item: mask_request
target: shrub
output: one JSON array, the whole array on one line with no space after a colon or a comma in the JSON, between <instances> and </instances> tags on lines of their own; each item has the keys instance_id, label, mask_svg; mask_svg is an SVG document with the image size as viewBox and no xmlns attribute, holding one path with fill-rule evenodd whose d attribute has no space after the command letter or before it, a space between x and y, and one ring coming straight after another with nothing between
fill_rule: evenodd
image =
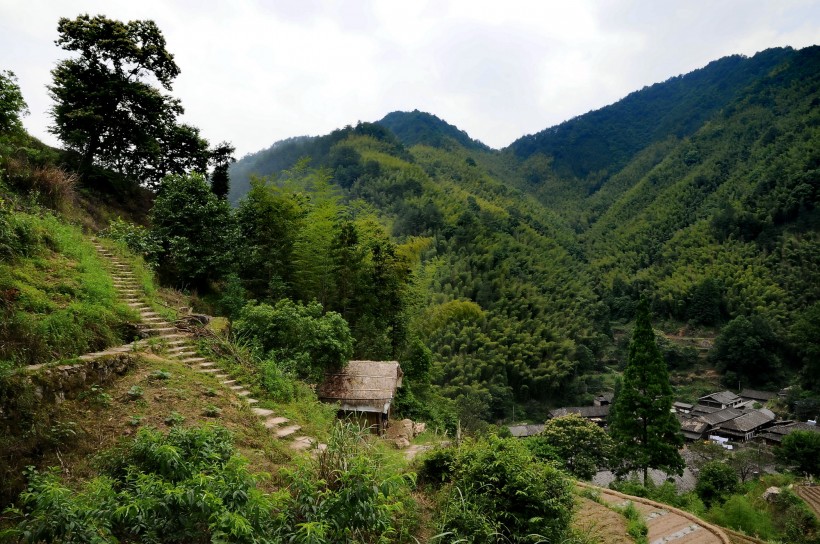
<instances>
[{"instance_id":1,"label":"shrub","mask_svg":"<svg viewBox=\"0 0 820 544\"><path fill-rule=\"evenodd\" d=\"M719 506L715 506L708 511L706 518L716 524L745 532L746 534L755 535L763 539L769 539L774 536L775 530L771 521L766 514L755 509L749 499L742 495L733 495L727 499L725 503Z\"/></svg>"},{"instance_id":2,"label":"shrub","mask_svg":"<svg viewBox=\"0 0 820 544\"><path fill-rule=\"evenodd\" d=\"M808 431L796 431L784 437L781 445L777 451L778 460L785 465L793 467L799 474L807 474L816 476L820 475L820 432Z\"/></svg>"},{"instance_id":3,"label":"shrub","mask_svg":"<svg viewBox=\"0 0 820 544\"><path fill-rule=\"evenodd\" d=\"M536 461L526 447L515 439L502 439L492 434L482 439L466 441L456 450L452 464L452 477L447 487L443 490L439 528L446 542L454 542L460 539L485 542L507 541L516 542L560 541L565 535L572 515L573 499L569 482L559 471L550 465Z\"/></svg>"},{"instance_id":4,"label":"shrub","mask_svg":"<svg viewBox=\"0 0 820 544\"><path fill-rule=\"evenodd\" d=\"M276 495L266 495L257 488L258 479L248 472L247 462L236 454L227 430L216 428L173 429L166 435L152 429L141 429L130 446L106 454L103 464L106 474L96 478L77 491L65 487L54 472L39 473L30 468L28 490L20 495L20 508L11 511L18 523L5 535L29 542L97 542L126 541L182 543L235 542L243 543L260 542L263 536L273 537L282 525L278 512L281 501Z\"/></svg>"},{"instance_id":5,"label":"shrub","mask_svg":"<svg viewBox=\"0 0 820 544\"><path fill-rule=\"evenodd\" d=\"M705 464L701 469L695 489L696 493L703 501L708 506L715 502L723 502L730 495L736 492L740 486L740 482L737 474L732 467L724 463L716 461Z\"/></svg>"},{"instance_id":6,"label":"shrub","mask_svg":"<svg viewBox=\"0 0 820 544\"><path fill-rule=\"evenodd\" d=\"M307 304L295 303L288 299L282 299L274 307L267 304L247 305L242 309L234 326L234 331L237 337L250 339L264 352L282 364L287 364L293 367L299 377L316 380L321 378L326 369L338 368L346 364L353 352L353 338L347 323L340 314L333 312L323 313L322 305L315 301Z\"/></svg>"},{"instance_id":7,"label":"shrub","mask_svg":"<svg viewBox=\"0 0 820 544\"><path fill-rule=\"evenodd\" d=\"M591 479L600 467L607 466L613 454L614 444L612 440L600 426L577 415L571 414L566 416L555 418L548 421L539 437L543 439L544 444L539 444L539 448L548 460L557 458L566 470L577 477L583 479Z\"/></svg>"},{"instance_id":8,"label":"shrub","mask_svg":"<svg viewBox=\"0 0 820 544\"><path fill-rule=\"evenodd\" d=\"M292 495L289 504L288 532L293 534L297 542L333 543L340 542L382 542L407 540L409 531L414 525L415 504L409 493L414 480L413 474L391 473L385 465L385 459L368 441L369 435L353 423L337 421L326 447L308 462L294 469L287 469L282 472L290 487Z\"/></svg>"},{"instance_id":9,"label":"shrub","mask_svg":"<svg viewBox=\"0 0 820 544\"><path fill-rule=\"evenodd\" d=\"M123 244L132 252L136 254L141 255L149 262L155 262L156 257L160 252L161 247L150 231L144 227L130 223L119 217L110 222L108 229L102 232L101 235Z\"/></svg>"}]
</instances>

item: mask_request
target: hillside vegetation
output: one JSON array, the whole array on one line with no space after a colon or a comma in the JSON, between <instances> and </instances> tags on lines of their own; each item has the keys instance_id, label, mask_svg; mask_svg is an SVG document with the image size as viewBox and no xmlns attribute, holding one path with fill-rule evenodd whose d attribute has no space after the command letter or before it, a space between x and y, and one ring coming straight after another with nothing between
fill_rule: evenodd
<instances>
[{"instance_id":1,"label":"hillside vegetation","mask_svg":"<svg viewBox=\"0 0 820 544\"><path fill-rule=\"evenodd\" d=\"M679 425L669 410L674 396L665 368L761 387L788 385L803 414L820 405L817 194L820 48L770 50L749 59L735 56L638 92L611 106L494 151L432 114L393 112L379 122L344 127L327 135L289 139L235 163L230 193L227 185L233 147L225 141L212 149L196 128L177 123L182 105L167 92L179 71L155 23L85 16L60 20L58 45L81 54L54 69L55 128L69 151L44 147L21 128L25 105L12 73L0 72L0 455L0 507L0 538L23 542L462 542L589 542L590 522L575 520L572 478L588 478L599 469L682 472ZM391 414L427 422L427 441L444 442L411 465L391 445L350 422L337 422L334 407L318 401L315 384L353 359L398 360L405 375ZM760 494L759 483L742 486L735 471L744 458L702 447L711 456L694 494L624 482L635 494L654 495L740 529L761 526L774 538L816 543L817 519L790 493L769 507L740 493ZM583 403L620 383L610 433L578 417L552 419L541 435L520 441L494 425L523 418L543 421L557 404ZM816 432L787 436L777 461L795 472L818 473ZM614 507L634 541L647 541L649 527L634 505ZM708 356L682 344L698 336L715 340ZM650 314L672 338L657 345Z\"/></svg>"},{"instance_id":2,"label":"hillside vegetation","mask_svg":"<svg viewBox=\"0 0 820 544\"><path fill-rule=\"evenodd\" d=\"M770 387L786 385L797 372L809 387L817 370L806 355L817 348L805 324L817 311L818 287L818 81L820 50L816 47L800 50L772 49L751 57L729 56L694 72L637 91L615 104L519 140L503 151L489 150L439 118L416 111L391 113L375 125L364 123L325 136L284 141L239 161L233 168L232 199L240 200L250 175L269 176L290 168L303 156L326 171L344 200L372 206L397 240L416 238L428 241L415 274L422 298L414 328L433 351L432 382L469 412L491 420L511 417L514 405L529 406L530 415L543 414L544 403L583 402L585 392L600 389L610 382L603 364L620 359L610 335L611 320L630 320L639 297L648 296L655 315L666 320L669 330L705 328L709 336L737 317L756 321L755 332L745 331L766 348L761 360L769 370L757 373L740 361L747 354L727 353L709 363L722 370L728 383Z\"/></svg>"}]
</instances>

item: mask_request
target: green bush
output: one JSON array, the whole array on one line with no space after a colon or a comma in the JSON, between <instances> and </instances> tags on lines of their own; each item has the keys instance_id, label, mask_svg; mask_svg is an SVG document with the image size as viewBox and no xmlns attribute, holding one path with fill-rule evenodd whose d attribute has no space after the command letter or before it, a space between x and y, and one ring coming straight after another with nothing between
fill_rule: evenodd
<instances>
[{"instance_id":1,"label":"green bush","mask_svg":"<svg viewBox=\"0 0 820 544\"><path fill-rule=\"evenodd\" d=\"M716 524L745 532L750 535L754 535L767 540L774 537L776 532L771 519L766 513L755 508L748 498L742 495L732 495L721 506L714 506L706 513L706 519Z\"/></svg>"},{"instance_id":2,"label":"green bush","mask_svg":"<svg viewBox=\"0 0 820 544\"><path fill-rule=\"evenodd\" d=\"M697 494L703 501L708 506L715 502L722 502L729 496L736 492L740 486L739 478L736 472L731 466L719 461L714 461L708 463L701 468L695 490Z\"/></svg>"},{"instance_id":3,"label":"green bush","mask_svg":"<svg viewBox=\"0 0 820 544\"><path fill-rule=\"evenodd\" d=\"M288 299L282 299L273 306L266 304L248 304L242 309L233 327L236 337L249 339L264 353L295 371L298 377L314 380L320 379L326 370L342 367L349 359L353 352L353 338L347 323L337 312L323 313L322 305L315 301L307 304L295 303Z\"/></svg>"},{"instance_id":4,"label":"green bush","mask_svg":"<svg viewBox=\"0 0 820 544\"><path fill-rule=\"evenodd\" d=\"M807 474L816 476L820 475L820 433L811 431L796 431L784 437L781 445L777 451L778 460L783 464L794 468L794 470L800 474Z\"/></svg>"},{"instance_id":5,"label":"green bush","mask_svg":"<svg viewBox=\"0 0 820 544\"><path fill-rule=\"evenodd\" d=\"M151 231L142 226L130 223L119 217L111 221L109 227L101 235L123 244L132 252L138 255L142 255L148 262L155 262L157 256L160 252L161 246L154 237Z\"/></svg>"},{"instance_id":6,"label":"green bush","mask_svg":"<svg viewBox=\"0 0 820 544\"><path fill-rule=\"evenodd\" d=\"M280 496L263 494L257 486L259 480L248 471L247 462L235 453L229 432L217 426L193 429L174 428L166 435L152 429L141 429L129 446L108 453L103 460L105 473L89 482L79 491L67 488L54 472L39 473L30 468L28 490L20 495L20 507L9 512L17 518L15 526L4 535L25 542L92 542L133 541L159 543L262 542L265 535L272 537L281 529Z\"/></svg>"},{"instance_id":7,"label":"green bush","mask_svg":"<svg viewBox=\"0 0 820 544\"><path fill-rule=\"evenodd\" d=\"M291 541L320 543L355 542L368 543L409 540L409 531L414 528L416 505L410 494L415 479L413 475L392 472L386 465L384 457L369 442L369 434L352 423L337 422L325 449L295 469L285 469L283 473L291 491L286 532L293 535Z\"/></svg>"},{"instance_id":8,"label":"green bush","mask_svg":"<svg viewBox=\"0 0 820 544\"><path fill-rule=\"evenodd\" d=\"M296 397L296 387L295 378L288 372L280 367L277 362L271 359L266 359L261 361L259 370L261 385L269 395L271 399L277 402L290 402Z\"/></svg>"},{"instance_id":9,"label":"green bush","mask_svg":"<svg viewBox=\"0 0 820 544\"><path fill-rule=\"evenodd\" d=\"M170 284L200 288L207 288L209 282L221 279L230 267L233 257L234 222L229 203L215 196L201 175L193 174L188 176L170 175L163 179L150 215L152 227L150 236L159 244L160 250L158 257L160 277Z\"/></svg>"},{"instance_id":10,"label":"green bush","mask_svg":"<svg viewBox=\"0 0 820 544\"><path fill-rule=\"evenodd\" d=\"M573 499L569 481L552 465L537 461L522 443L512 438L503 439L493 435L481 439L464 441L455 451L451 465L451 477L440 497L439 531L444 542L455 542L464 539L476 542L557 542L566 536L573 509Z\"/></svg>"}]
</instances>

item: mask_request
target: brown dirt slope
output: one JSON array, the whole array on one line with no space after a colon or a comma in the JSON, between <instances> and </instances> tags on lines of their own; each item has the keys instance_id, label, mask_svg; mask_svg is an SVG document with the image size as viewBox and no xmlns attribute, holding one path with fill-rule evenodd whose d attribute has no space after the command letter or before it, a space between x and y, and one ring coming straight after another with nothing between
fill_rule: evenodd
<instances>
[{"instance_id":1,"label":"brown dirt slope","mask_svg":"<svg viewBox=\"0 0 820 544\"><path fill-rule=\"evenodd\" d=\"M573 519L573 528L581 534L587 536L590 541L611 544L631 544L635 541L626 534L626 521L623 516L601 504L584 497L577 497L578 508Z\"/></svg>"},{"instance_id":2,"label":"brown dirt slope","mask_svg":"<svg viewBox=\"0 0 820 544\"><path fill-rule=\"evenodd\" d=\"M613 505L624 505L629 501L633 502L635 506L644 516L649 531L648 539L651 544L659 543L690 544L733 544L728 535L721 529L704 521L689 513L651 500L627 495L611 490L592 486L578 482L579 486L597 490L602 500Z\"/></svg>"}]
</instances>

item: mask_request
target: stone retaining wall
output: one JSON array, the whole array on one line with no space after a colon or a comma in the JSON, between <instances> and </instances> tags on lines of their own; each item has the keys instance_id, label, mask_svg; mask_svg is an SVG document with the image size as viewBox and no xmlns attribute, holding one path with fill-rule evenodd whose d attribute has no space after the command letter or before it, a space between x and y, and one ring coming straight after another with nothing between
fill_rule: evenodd
<instances>
[{"instance_id":1,"label":"stone retaining wall","mask_svg":"<svg viewBox=\"0 0 820 544\"><path fill-rule=\"evenodd\" d=\"M71 365L62 365L44 366L26 371L27 377L33 387L33 392L36 398L43 402L60 403L66 399L74 398L94 385L104 385L125 374L137 365L137 355L130 353L105 354L94 359Z\"/></svg>"}]
</instances>

